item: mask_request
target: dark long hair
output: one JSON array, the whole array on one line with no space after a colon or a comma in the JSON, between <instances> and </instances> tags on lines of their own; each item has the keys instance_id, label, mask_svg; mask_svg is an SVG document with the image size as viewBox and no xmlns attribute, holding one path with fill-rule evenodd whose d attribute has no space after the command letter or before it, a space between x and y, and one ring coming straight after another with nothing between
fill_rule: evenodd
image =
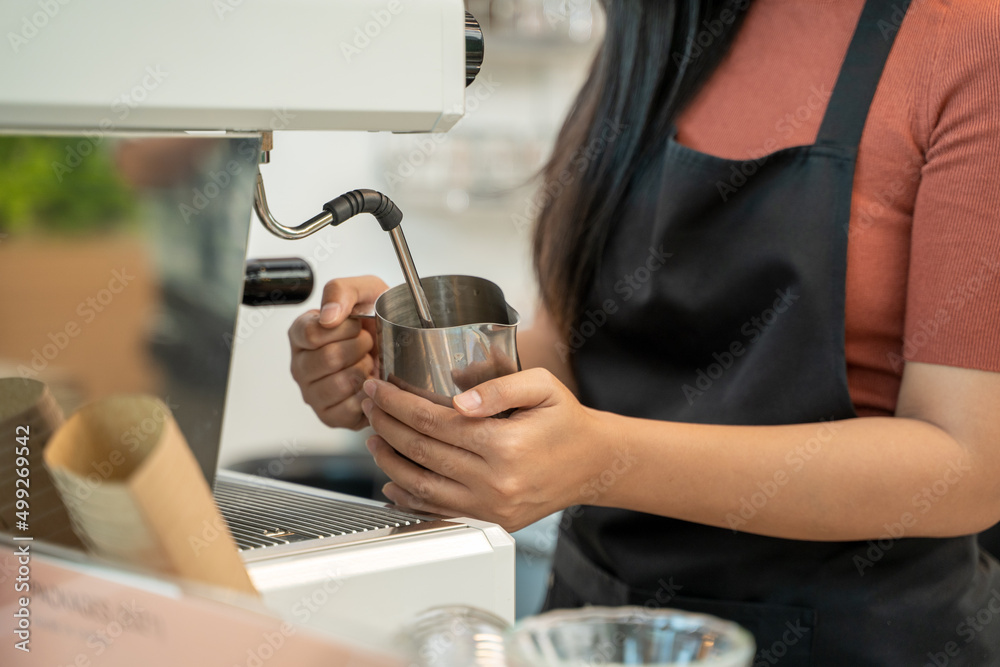
<instances>
[{"instance_id":1,"label":"dark long hair","mask_svg":"<svg viewBox=\"0 0 1000 667\"><path fill-rule=\"evenodd\" d=\"M691 99L728 50L751 0L602 0L607 16L607 32L588 76L560 132L552 157L544 169L541 208L534 233L534 262L544 304L564 331L570 327L582 310L615 216L633 181L653 155L684 105Z\"/></svg>"}]
</instances>

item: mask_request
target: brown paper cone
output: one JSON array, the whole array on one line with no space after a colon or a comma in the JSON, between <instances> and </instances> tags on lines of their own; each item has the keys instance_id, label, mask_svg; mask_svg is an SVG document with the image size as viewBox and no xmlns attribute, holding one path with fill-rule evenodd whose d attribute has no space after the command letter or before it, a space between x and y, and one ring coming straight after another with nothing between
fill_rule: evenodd
<instances>
[{"instance_id":1,"label":"brown paper cone","mask_svg":"<svg viewBox=\"0 0 1000 667\"><path fill-rule=\"evenodd\" d=\"M31 379L11 377L0 379L0 454L0 520L0 530L19 536L27 536L82 550L83 545L70 528L70 519L56 491L52 480L43 462L44 447L52 434L63 422L62 412L44 383ZM23 437L28 449L28 474L24 481L17 483L20 479L17 452L25 447L17 439ZM18 505L17 492L19 488L26 488L27 518L27 529L20 529L18 511L24 511L24 504Z\"/></svg>"},{"instance_id":2,"label":"brown paper cone","mask_svg":"<svg viewBox=\"0 0 1000 667\"><path fill-rule=\"evenodd\" d=\"M141 396L116 396L92 403L75 414L55 433L45 451L45 459L78 533L91 550L105 558L244 592L255 593L232 538L191 451L168 408L156 398ZM202 539L206 525L214 527L215 540Z\"/></svg>"}]
</instances>

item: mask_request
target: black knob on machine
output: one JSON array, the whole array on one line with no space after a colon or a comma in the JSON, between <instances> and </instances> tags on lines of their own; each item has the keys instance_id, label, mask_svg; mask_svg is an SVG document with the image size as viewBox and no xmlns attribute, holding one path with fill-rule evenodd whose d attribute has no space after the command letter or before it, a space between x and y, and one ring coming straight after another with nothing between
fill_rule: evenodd
<instances>
[{"instance_id":1,"label":"black knob on machine","mask_svg":"<svg viewBox=\"0 0 1000 667\"><path fill-rule=\"evenodd\" d=\"M313 290L314 278L310 265L302 258L268 258L247 261L242 303L247 306L292 305L301 303L308 299Z\"/></svg>"},{"instance_id":2,"label":"black knob on machine","mask_svg":"<svg viewBox=\"0 0 1000 667\"><path fill-rule=\"evenodd\" d=\"M466 12L465 40L466 44L466 74L467 86L471 85L480 71L483 63L485 43L483 32L479 23L471 13Z\"/></svg>"}]
</instances>

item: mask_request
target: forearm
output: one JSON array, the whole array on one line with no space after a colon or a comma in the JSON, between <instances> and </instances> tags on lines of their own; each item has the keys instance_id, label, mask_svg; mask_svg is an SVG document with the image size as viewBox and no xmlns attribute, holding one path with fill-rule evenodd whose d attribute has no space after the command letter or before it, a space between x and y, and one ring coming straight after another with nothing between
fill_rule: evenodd
<instances>
[{"instance_id":1,"label":"forearm","mask_svg":"<svg viewBox=\"0 0 1000 667\"><path fill-rule=\"evenodd\" d=\"M974 453L943 430L922 420L898 418L860 418L836 422L775 426L729 426L685 424L628 418L600 412L605 441L616 442L619 453L606 480L612 484L600 484L601 495L585 502L652 513L715 526L778 537L807 540L867 540L904 530L907 536L940 537L978 532L998 520L998 486Z\"/></svg>"}]
</instances>

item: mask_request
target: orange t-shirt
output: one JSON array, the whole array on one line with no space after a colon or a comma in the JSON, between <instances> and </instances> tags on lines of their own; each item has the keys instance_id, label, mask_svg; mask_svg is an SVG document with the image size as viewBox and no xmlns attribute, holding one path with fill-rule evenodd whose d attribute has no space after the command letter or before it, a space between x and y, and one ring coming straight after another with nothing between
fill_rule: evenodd
<instances>
[{"instance_id":1,"label":"orange t-shirt","mask_svg":"<svg viewBox=\"0 0 1000 667\"><path fill-rule=\"evenodd\" d=\"M860 416L893 414L905 360L1000 372L1000 0L914 0L899 30L876 94L861 142L854 184L849 236L846 296L846 357L850 393ZM834 85L865 0L754 0L729 55L677 122L679 142L691 148L729 159L751 159L781 148L814 143ZM892 30L894 17L887 16L883 28Z\"/></svg>"}]
</instances>

